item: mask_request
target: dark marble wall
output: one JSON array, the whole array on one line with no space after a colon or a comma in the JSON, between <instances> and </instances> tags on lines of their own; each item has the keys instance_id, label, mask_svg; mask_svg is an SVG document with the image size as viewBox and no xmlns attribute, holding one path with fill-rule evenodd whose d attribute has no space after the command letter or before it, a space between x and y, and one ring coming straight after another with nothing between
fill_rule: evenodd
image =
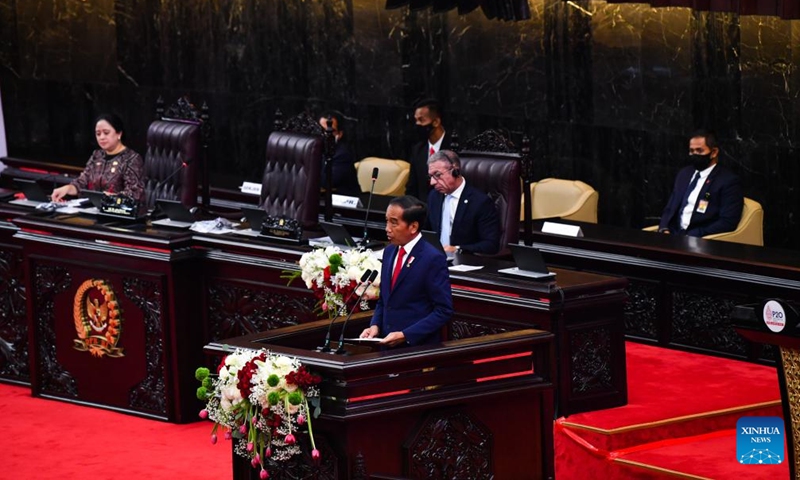
<instances>
[{"instance_id":1,"label":"dark marble wall","mask_svg":"<svg viewBox=\"0 0 800 480\"><path fill-rule=\"evenodd\" d=\"M225 188L260 179L265 142L277 107L289 114L328 107L341 109L348 118L348 134L359 156L404 157L412 134L410 104L424 93L441 98L447 108L446 125L464 138L496 126L509 130L517 143L523 134L531 135L538 177L554 176L582 179L600 191L600 222L637 228L655 221L664 205L687 148L687 133L703 125L718 131L723 144L723 162L742 175L746 194L764 204L767 245L792 248L800 244L797 150L800 114L800 23L771 17L699 12L684 8L653 8L644 4L609 4L604 1L531 0L532 20L516 23L489 21L478 10L466 16L384 9L385 0L228 0L183 2L175 0L0 0L0 84L11 156L83 164L93 145L92 120L99 111L117 111L127 120L128 145L140 150L159 95L170 101L183 94L210 105L213 127L210 164L215 184Z\"/></svg>"}]
</instances>

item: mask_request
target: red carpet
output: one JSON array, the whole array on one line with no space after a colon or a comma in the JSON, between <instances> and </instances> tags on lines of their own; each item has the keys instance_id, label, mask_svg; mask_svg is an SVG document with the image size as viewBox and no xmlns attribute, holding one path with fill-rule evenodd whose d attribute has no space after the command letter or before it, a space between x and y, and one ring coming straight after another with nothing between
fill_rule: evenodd
<instances>
[{"instance_id":1,"label":"red carpet","mask_svg":"<svg viewBox=\"0 0 800 480\"><path fill-rule=\"evenodd\" d=\"M62 402L32 398L29 388L0 384L0 410L5 420L5 433L0 438L0 451L2 455L0 478L19 479L167 479L182 478L218 480L231 478L231 452L229 443L221 441L216 445L209 444L212 423L202 422L185 425L178 425L126 415L96 408L79 406Z\"/></svg>"},{"instance_id":2,"label":"red carpet","mask_svg":"<svg viewBox=\"0 0 800 480\"><path fill-rule=\"evenodd\" d=\"M788 478L788 463L772 466L741 465L736 462L735 427L738 418L744 416L782 416L776 370L771 367L648 346L629 342L626 346L628 365L629 404L623 407L575 415L560 419L555 427L556 473L559 480L584 478L588 467L595 478L614 479L643 478Z\"/></svg>"}]
</instances>

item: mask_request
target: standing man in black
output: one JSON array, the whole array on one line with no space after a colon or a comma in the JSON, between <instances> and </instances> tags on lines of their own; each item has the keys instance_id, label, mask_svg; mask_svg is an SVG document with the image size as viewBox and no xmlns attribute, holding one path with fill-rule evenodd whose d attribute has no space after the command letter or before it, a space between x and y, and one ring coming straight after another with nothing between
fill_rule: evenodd
<instances>
[{"instance_id":1,"label":"standing man in black","mask_svg":"<svg viewBox=\"0 0 800 480\"><path fill-rule=\"evenodd\" d=\"M406 186L406 194L412 195L421 200L427 199L430 188L430 183L428 179L428 160L430 156L442 149L450 149L451 137L446 133L442 121L442 111L440 103L432 98L427 98L416 103L414 117L420 141L412 146L409 162L410 166L410 172L408 182Z\"/></svg>"}]
</instances>

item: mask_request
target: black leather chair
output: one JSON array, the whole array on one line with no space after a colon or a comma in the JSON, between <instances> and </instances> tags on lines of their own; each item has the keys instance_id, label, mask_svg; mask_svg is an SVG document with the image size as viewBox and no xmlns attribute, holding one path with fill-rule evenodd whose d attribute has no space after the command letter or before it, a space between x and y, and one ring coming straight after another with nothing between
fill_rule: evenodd
<instances>
[{"instance_id":1,"label":"black leather chair","mask_svg":"<svg viewBox=\"0 0 800 480\"><path fill-rule=\"evenodd\" d=\"M270 216L285 216L299 221L305 230L314 229L318 224L320 197L320 179L323 160L324 140L322 128L310 117L299 117L288 123L287 130L272 132L267 140L266 155L266 163L262 181L261 206Z\"/></svg>"},{"instance_id":2,"label":"black leather chair","mask_svg":"<svg viewBox=\"0 0 800 480\"><path fill-rule=\"evenodd\" d=\"M160 119L150 123L147 134L147 148L144 159L145 179L145 193L148 208L153 208L156 199L177 200L189 208L197 205L198 187L198 173L201 161L201 128L202 122L198 113L188 101L182 98L173 106L164 113L159 115Z\"/></svg>"},{"instance_id":3,"label":"black leather chair","mask_svg":"<svg viewBox=\"0 0 800 480\"><path fill-rule=\"evenodd\" d=\"M501 255L507 253L506 244L511 243L517 243L519 239L519 226L521 195L521 185L520 181L521 167L521 155L513 151L513 146L504 138L497 135L493 130L480 135L465 143L464 148L458 152L461 162L461 169L464 176L470 184L485 192L488 196L494 200L500 220L501 236L500 241Z\"/></svg>"}]
</instances>

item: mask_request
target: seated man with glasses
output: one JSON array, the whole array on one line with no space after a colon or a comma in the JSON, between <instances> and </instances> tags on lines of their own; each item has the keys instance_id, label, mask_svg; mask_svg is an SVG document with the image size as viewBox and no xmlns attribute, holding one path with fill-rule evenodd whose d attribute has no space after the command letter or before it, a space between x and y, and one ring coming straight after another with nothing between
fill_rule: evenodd
<instances>
[{"instance_id":1,"label":"seated man with glasses","mask_svg":"<svg viewBox=\"0 0 800 480\"><path fill-rule=\"evenodd\" d=\"M500 230L498 214L494 202L483 192L469 185L461 173L460 159L456 153L448 150L441 150L431 156L428 162L428 175L430 183L433 188L428 194L428 228L439 233L441 243L446 253L451 256L456 252L464 251L470 253L494 254L499 251Z\"/></svg>"}]
</instances>

